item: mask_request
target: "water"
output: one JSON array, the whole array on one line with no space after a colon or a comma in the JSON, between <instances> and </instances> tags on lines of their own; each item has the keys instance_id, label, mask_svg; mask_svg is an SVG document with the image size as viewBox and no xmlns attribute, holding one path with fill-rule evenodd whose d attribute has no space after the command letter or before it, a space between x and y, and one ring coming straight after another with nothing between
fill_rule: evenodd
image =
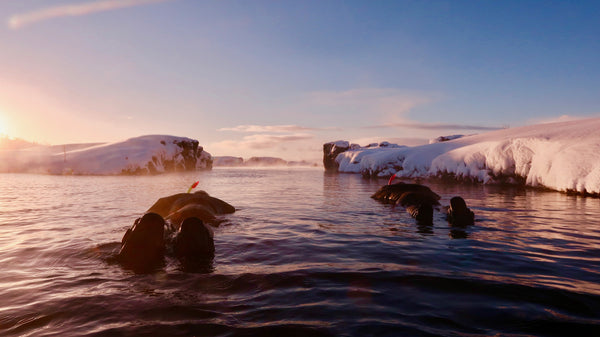
<instances>
[{"instance_id":1,"label":"water","mask_svg":"<svg viewBox=\"0 0 600 337\"><path fill-rule=\"evenodd\" d=\"M386 181L365 180L356 175L327 175L317 169L216 169L210 172L150 177L83 177L0 174L0 335L39 336L79 335L90 336L140 335L299 336L563 336L600 336L600 200L525 189L455 184L426 183L447 202L453 195L462 195L476 214L476 225L464 230L453 230L438 213L432 226L417 226L405 211L378 203L368 197ZM199 270L186 270L169 257L163 267L152 273L138 275L110 261L126 229L159 197L185 191L194 180L200 180L200 188L236 206L237 211L215 230L216 255L212 263Z\"/></svg>"}]
</instances>

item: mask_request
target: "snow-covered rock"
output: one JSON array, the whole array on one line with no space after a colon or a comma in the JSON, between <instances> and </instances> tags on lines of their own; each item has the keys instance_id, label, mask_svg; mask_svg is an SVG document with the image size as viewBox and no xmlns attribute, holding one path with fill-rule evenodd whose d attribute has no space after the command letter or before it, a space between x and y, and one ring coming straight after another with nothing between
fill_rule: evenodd
<instances>
[{"instance_id":1,"label":"snow-covered rock","mask_svg":"<svg viewBox=\"0 0 600 337\"><path fill-rule=\"evenodd\" d=\"M336 141L334 142L330 142L323 145L323 150L324 154L323 161L324 167L326 171L334 171L338 170L339 163L335 161L339 154L344 152L350 149L350 143L346 141Z\"/></svg>"},{"instance_id":2,"label":"snow-covered rock","mask_svg":"<svg viewBox=\"0 0 600 337\"><path fill-rule=\"evenodd\" d=\"M133 138L121 142L109 143L54 146L41 146L15 151L0 151L0 172L28 172L58 174L99 175L138 174L153 174L178 171L187 171L212 168L212 158L210 154L203 150L198 141L188 138L163 135L152 135Z\"/></svg>"},{"instance_id":3,"label":"snow-covered rock","mask_svg":"<svg viewBox=\"0 0 600 337\"><path fill-rule=\"evenodd\" d=\"M442 142L460 138L464 137L464 135L451 135L447 136L441 136L434 139L430 139L429 142L429 144Z\"/></svg>"},{"instance_id":4,"label":"snow-covered rock","mask_svg":"<svg viewBox=\"0 0 600 337\"><path fill-rule=\"evenodd\" d=\"M542 124L494 131L477 135L466 136L447 141L412 147L393 148L380 146L367 148L350 149L336 156L335 161L339 166L339 172L361 173L368 176L389 176L394 173L401 177L411 178L420 177L449 177L460 180L464 179L485 183L509 182L549 188L560 191L596 194L600 194L600 118L547 124Z\"/></svg>"}]
</instances>

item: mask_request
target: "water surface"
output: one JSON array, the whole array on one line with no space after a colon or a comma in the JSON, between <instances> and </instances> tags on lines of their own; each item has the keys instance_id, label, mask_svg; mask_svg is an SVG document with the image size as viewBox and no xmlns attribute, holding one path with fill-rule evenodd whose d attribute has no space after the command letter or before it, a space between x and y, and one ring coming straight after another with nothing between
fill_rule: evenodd
<instances>
[{"instance_id":1,"label":"water surface","mask_svg":"<svg viewBox=\"0 0 600 337\"><path fill-rule=\"evenodd\" d=\"M463 230L450 227L438 213L432 226L420 226L404 211L368 198L386 181L366 180L357 175L328 175L317 169L216 169L207 172L147 177L88 177L0 174L0 334L20 336L218 335L331 336L476 336L485 335L522 336L600 336L600 200L527 189L427 182L442 198L443 205L454 195L462 195L476 214L476 225ZM168 256L163 267L151 273L137 274L110 261L127 227L160 197L185 191L194 180L200 180L199 188L236 206L237 212L226 217L215 231L216 257L203 268L188 271Z\"/></svg>"}]
</instances>

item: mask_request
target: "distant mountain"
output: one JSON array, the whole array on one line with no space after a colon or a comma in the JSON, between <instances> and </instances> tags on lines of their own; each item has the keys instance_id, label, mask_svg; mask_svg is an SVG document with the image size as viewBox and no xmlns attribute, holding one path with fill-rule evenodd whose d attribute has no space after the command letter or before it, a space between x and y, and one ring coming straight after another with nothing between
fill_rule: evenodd
<instances>
[{"instance_id":1,"label":"distant mountain","mask_svg":"<svg viewBox=\"0 0 600 337\"><path fill-rule=\"evenodd\" d=\"M234 167L243 166L244 162L244 159L240 157L226 156L215 156L213 159L213 166L218 167Z\"/></svg>"},{"instance_id":2,"label":"distant mountain","mask_svg":"<svg viewBox=\"0 0 600 337\"><path fill-rule=\"evenodd\" d=\"M302 160L303 161L287 161L283 159L275 157L252 157L246 160L240 157L224 156L215 156L213 160L213 166L218 167L262 167L291 166L317 166L317 164Z\"/></svg>"},{"instance_id":3,"label":"distant mountain","mask_svg":"<svg viewBox=\"0 0 600 337\"><path fill-rule=\"evenodd\" d=\"M39 144L27 141L22 139L16 138L12 138L5 135L0 135L0 150L14 150L28 148L35 146L38 146Z\"/></svg>"}]
</instances>

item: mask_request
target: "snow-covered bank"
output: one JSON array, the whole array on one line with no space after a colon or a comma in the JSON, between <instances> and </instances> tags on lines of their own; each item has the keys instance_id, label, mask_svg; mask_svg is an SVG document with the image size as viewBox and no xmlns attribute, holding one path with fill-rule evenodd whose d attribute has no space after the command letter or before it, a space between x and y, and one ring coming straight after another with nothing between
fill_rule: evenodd
<instances>
[{"instance_id":1,"label":"snow-covered bank","mask_svg":"<svg viewBox=\"0 0 600 337\"><path fill-rule=\"evenodd\" d=\"M399 176L408 178L423 177L449 177L472 180L484 183L504 182L525 184L529 186L545 187L561 191L595 194L600 194L600 118L557 123L543 124L500 130L477 135L466 136L446 141L414 147L392 147L388 146L352 147L336 156L335 160L339 165L338 172L361 173L367 176L389 176L395 173Z\"/></svg>"},{"instance_id":2,"label":"snow-covered bank","mask_svg":"<svg viewBox=\"0 0 600 337\"><path fill-rule=\"evenodd\" d=\"M45 146L39 145L28 148L0 150L0 172L21 172L34 173L94 175L139 174L154 174L167 172L206 169L212 168L212 156L200 147L198 141L188 138L163 135L148 135L129 139L121 142L94 144L83 144L56 146Z\"/></svg>"}]
</instances>

